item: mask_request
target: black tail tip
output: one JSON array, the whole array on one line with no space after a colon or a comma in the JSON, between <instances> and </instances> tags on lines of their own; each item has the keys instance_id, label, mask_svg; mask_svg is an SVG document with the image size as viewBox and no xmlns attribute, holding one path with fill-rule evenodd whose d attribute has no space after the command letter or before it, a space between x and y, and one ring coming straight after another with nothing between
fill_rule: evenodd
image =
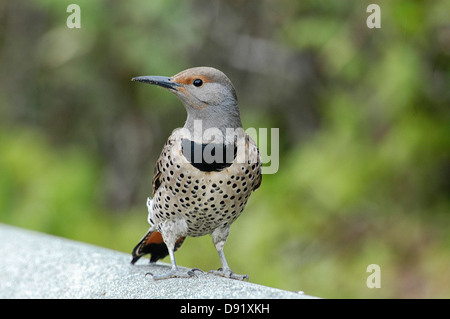
<instances>
[{"instance_id":1,"label":"black tail tip","mask_svg":"<svg viewBox=\"0 0 450 319\"><path fill-rule=\"evenodd\" d=\"M133 265L139 260L141 256L133 256L132 260L131 261L132 266Z\"/></svg>"}]
</instances>

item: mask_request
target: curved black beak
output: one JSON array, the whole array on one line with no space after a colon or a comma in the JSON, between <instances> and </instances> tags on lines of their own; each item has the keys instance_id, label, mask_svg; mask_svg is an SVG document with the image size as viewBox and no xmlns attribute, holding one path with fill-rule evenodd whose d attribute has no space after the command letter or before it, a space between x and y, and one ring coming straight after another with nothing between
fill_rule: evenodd
<instances>
[{"instance_id":1,"label":"curved black beak","mask_svg":"<svg viewBox=\"0 0 450 319\"><path fill-rule=\"evenodd\" d=\"M147 83L156 85L169 89L176 90L177 87L181 86L179 83L173 82L173 79L169 77L159 76L138 76L140 77L135 77L130 80L140 82Z\"/></svg>"}]
</instances>

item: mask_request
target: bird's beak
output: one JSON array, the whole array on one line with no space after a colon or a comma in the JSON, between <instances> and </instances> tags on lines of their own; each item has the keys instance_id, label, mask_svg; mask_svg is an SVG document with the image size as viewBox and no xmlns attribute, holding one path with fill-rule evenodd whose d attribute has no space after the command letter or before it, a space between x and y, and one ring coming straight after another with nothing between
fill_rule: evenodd
<instances>
[{"instance_id":1,"label":"bird's beak","mask_svg":"<svg viewBox=\"0 0 450 319\"><path fill-rule=\"evenodd\" d=\"M178 87L182 86L178 83L174 82L173 78L161 76L138 76L140 77L136 77L132 78L132 81L136 81L141 82L157 85L165 88L173 90L177 90L177 86Z\"/></svg>"}]
</instances>

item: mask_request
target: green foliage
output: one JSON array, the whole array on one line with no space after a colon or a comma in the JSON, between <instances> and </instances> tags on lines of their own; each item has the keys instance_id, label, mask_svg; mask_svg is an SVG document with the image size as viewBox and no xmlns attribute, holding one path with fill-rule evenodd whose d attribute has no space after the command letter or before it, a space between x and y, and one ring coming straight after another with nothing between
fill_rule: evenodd
<instances>
[{"instance_id":1,"label":"green foliage","mask_svg":"<svg viewBox=\"0 0 450 319\"><path fill-rule=\"evenodd\" d=\"M0 9L0 221L127 252L131 250L147 229L145 200L150 191L154 161L171 130L182 125L186 114L178 100L162 90L136 85L129 80L136 75L171 75L194 65L213 65L228 74L237 88L244 127L280 127L280 162L278 174L264 176L262 186L250 199L244 213L234 225L224 251L234 272L249 273L252 282L324 297L357 298L449 297L450 230L450 152L450 62L448 1L380 1L382 29L368 29L365 24L367 2L331 1L202 2L198 1L77 1L82 9L82 29L74 30L65 27L67 1L8 1ZM219 268L219 260L209 237L188 238L176 255L179 265L209 269ZM381 265L381 289L367 289L367 265ZM247 58L250 66L235 61Z\"/></svg>"}]
</instances>

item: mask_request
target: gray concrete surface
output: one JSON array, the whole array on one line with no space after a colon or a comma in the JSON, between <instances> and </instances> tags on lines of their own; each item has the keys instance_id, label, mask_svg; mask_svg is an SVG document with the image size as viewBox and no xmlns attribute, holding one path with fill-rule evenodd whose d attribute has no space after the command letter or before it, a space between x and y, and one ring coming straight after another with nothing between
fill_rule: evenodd
<instances>
[{"instance_id":1,"label":"gray concrete surface","mask_svg":"<svg viewBox=\"0 0 450 319\"><path fill-rule=\"evenodd\" d=\"M100 247L6 225L0 223L0 298L173 298L265 298L314 298L307 295L219 277L209 274L199 274L197 278L177 279L171 279L160 281L155 281L149 276L144 276L148 271L157 274L167 271L171 265L164 263L159 263L153 266L149 265L147 258L141 260L134 266L130 265L130 255Z\"/></svg>"}]
</instances>

